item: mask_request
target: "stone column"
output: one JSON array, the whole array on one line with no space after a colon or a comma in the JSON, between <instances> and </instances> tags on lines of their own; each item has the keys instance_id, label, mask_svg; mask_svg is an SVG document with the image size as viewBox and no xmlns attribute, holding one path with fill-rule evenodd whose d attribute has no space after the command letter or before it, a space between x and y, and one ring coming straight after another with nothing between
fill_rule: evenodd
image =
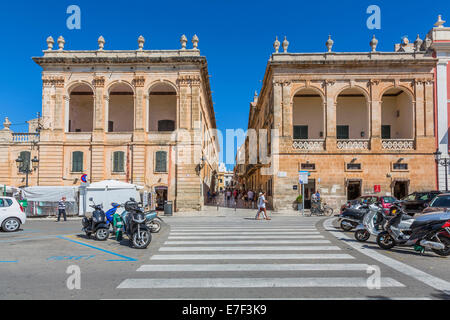
<instances>
[{"instance_id":1,"label":"stone column","mask_svg":"<svg viewBox=\"0 0 450 320\"><path fill-rule=\"evenodd\" d=\"M293 107L291 101L291 83L287 81L286 81L284 82L283 83L283 92L282 90L283 99L282 104L283 102L283 107L282 120L283 124L282 129L283 129L282 134L283 137L288 137L292 138L293 136Z\"/></svg>"},{"instance_id":2,"label":"stone column","mask_svg":"<svg viewBox=\"0 0 450 320\"><path fill-rule=\"evenodd\" d=\"M94 109L94 134L96 139L99 139L101 134L103 139L103 134L106 130L105 126L105 122L104 89L105 81L104 77L98 76L99 77L94 77L94 81L93 81L95 89L94 96L95 94Z\"/></svg>"},{"instance_id":3,"label":"stone column","mask_svg":"<svg viewBox=\"0 0 450 320\"><path fill-rule=\"evenodd\" d=\"M278 129L281 134L282 134L283 130L283 125L282 118L283 120L282 103L283 103L282 98L282 87L281 82L275 81L274 80L273 87L274 92L273 97L273 112L274 124L273 128Z\"/></svg>"},{"instance_id":4,"label":"stone column","mask_svg":"<svg viewBox=\"0 0 450 320\"><path fill-rule=\"evenodd\" d=\"M187 76L180 76L178 80L179 90L179 102L177 111L179 123L177 124L177 128L184 129L190 129L191 117L190 110L191 108L190 103L191 93L190 82Z\"/></svg>"},{"instance_id":5,"label":"stone column","mask_svg":"<svg viewBox=\"0 0 450 320\"><path fill-rule=\"evenodd\" d=\"M435 135L434 120L434 93L433 82L432 80L428 80L426 81L425 82L424 97L425 113L425 135L431 137Z\"/></svg>"},{"instance_id":6,"label":"stone column","mask_svg":"<svg viewBox=\"0 0 450 320\"><path fill-rule=\"evenodd\" d=\"M415 121L416 133L413 138L423 137L425 134L425 109L424 88L425 80L415 80L414 83L416 95L415 100L416 101L415 106Z\"/></svg>"},{"instance_id":7,"label":"stone column","mask_svg":"<svg viewBox=\"0 0 450 320\"><path fill-rule=\"evenodd\" d=\"M371 127L370 134L370 147L372 151L377 152L381 152L382 148L381 130L382 122L382 103L380 95L380 86L379 88L380 80L369 80L370 92L370 96L371 100L368 105L370 114L371 121L370 126Z\"/></svg>"},{"instance_id":8,"label":"stone column","mask_svg":"<svg viewBox=\"0 0 450 320\"><path fill-rule=\"evenodd\" d=\"M53 81L55 88L55 95L54 118L54 131L59 131L58 134L62 133L64 129L64 123L65 125L64 116L65 112L64 89L64 79L65 78L61 77L59 78L55 78Z\"/></svg>"},{"instance_id":9,"label":"stone column","mask_svg":"<svg viewBox=\"0 0 450 320\"><path fill-rule=\"evenodd\" d=\"M325 88L326 110L326 136L325 147L327 151L336 151L337 149L336 128L336 124L337 120L336 113L336 104L333 92L333 86L336 82L333 80L325 80L323 84Z\"/></svg>"},{"instance_id":10,"label":"stone column","mask_svg":"<svg viewBox=\"0 0 450 320\"><path fill-rule=\"evenodd\" d=\"M135 94L134 105L135 109L134 116L134 141L145 141L145 131L146 123L145 114L146 114L145 110L146 102L145 104L144 91L145 77L141 76L134 77L133 83L135 87Z\"/></svg>"}]
</instances>

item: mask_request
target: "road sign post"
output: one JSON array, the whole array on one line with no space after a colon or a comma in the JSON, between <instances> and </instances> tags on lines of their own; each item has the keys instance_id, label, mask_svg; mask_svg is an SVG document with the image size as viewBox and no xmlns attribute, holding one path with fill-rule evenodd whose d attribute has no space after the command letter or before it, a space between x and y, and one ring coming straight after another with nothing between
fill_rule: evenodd
<instances>
[{"instance_id":1,"label":"road sign post","mask_svg":"<svg viewBox=\"0 0 450 320\"><path fill-rule=\"evenodd\" d=\"M302 215L304 215L304 199L305 201L304 192L304 185L307 184L308 184L308 180L309 172L307 171L299 171L299 183L301 184L302 188Z\"/></svg>"}]
</instances>

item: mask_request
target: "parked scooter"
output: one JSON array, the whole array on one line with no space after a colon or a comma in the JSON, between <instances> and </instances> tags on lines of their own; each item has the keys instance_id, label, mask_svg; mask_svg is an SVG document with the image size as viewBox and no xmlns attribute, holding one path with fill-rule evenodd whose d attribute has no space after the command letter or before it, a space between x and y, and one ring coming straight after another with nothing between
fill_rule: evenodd
<instances>
[{"instance_id":1,"label":"parked scooter","mask_svg":"<svg viewBox=\"0 0 450 320\"><path fill-rule=\"evenodd\" d=\"M155 211L150 211L150 212L146 214L146 223L147 227L151 230L152 233L158 233L161 229L161 222L163 222L163 220L159 217L157 216L157 212Z\"/></svg>"},{"instance_id":2,"label":"parked scooter","mask_svg":"<svg viewBox=\"0 0 450 320\"><path fill-rule=\"evenodd\" d=\"M350 208L346 208L341 214L337 215L338 219L338 223L339 223L341 228L345 231L349 231L355 228L362 223L363 218L365 214L369 213L369 206L365 203L354 203Z\"/></svg>"},{"instance_id":3,"label":"parked scooter","mask_svg":"<svg viewBox=\"0 0 450 320\"><path fill-rule=\"evenodd\" d=\"M108 210L105 214L107 219L108 224L112 227L113 227L114 223L113 224L114 216L114 215L121 206L120 204L116 203L112 202L114 203L111 203L112 208Z\"/></svg>"},{"instance_id":4,"label":"parked scooter","mask_svg":"<svg viewBox=\"0 0 450 320\"><path fill-rule=\"evenodd\" d=\"M425 248L430 248L432 251L441 256L446 256L450 255L450 212L446 211L438 213L424 215L417 218L408 217L402 208L398 204L394 204L397 208L398 212L396 216L387 222L384 227L385 231L379 233L377 237L377 243L380 248L388 250L396 246L413 246L415 250L421 253L425 253Z\"/></svg>"},{"instance_id":5,"label":"parked scooter","mask_svg":"<svg viewBox=\"0 0 450 320\"><path fill-rule=\"evenodd\" d=\"M137 202L132 198L130 198L130 201L127 201L124 206L125 210L122 214L123 226L124 232L130 240L130 245L136 247L134 248L143 249L147 248L150 243L152 238L150 228L146 224L146 219L145 215Z\"/></svg>"},{"instance_id":6,"label":"parked scooter","mask_svg":"<svg viewBox=\"0 0 450 320\"><path fill-rule=\"evenodd\" d=\"M381 232L383 231L383 226L388 219L390 218L385 215L384 210L380 203L376 203L369 205L369 212L366 214L364 216L361 224L357 226L355 231L354 236L357 241L364 242L368 240L371 235L377 236Z\"/></svg>"},{"instance_id":7,"label":"parked scooter","mask_svg":"<svg viewBox=\"0 0 450 320\"><path fill-rule=\"evenodd\" d=\"M110 234L109 229L109 225L108 225L105 213L103 210L103 204L97 205L93 202L93 198L88 199L94 204L89 206L94 209L93 213L91 218L84 217L82 220L82 227L83 225L82 231L84 231L89 238L93 233L96 240L103 241L107 240Z\"/></svg>"}]
</instances>

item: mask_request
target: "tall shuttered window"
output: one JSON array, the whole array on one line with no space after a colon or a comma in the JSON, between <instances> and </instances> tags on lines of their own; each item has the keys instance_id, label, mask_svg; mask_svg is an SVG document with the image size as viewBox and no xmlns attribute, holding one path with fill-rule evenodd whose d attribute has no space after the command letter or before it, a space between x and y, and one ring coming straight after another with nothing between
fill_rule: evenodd
<instances>
[{"instance_id":1,"label":"tall shuttered window","mask_svg":"<svg viewBox=\"0 0 450 320\"><path fill-rule=\"evenodd\" d=\"M72 172L83 172L83 152L82 152L77 151L72 153Z\"/></svg>"},{"instance_id":2,"label":"tall shuttered window","mask_svg":"<svg viewBox=\"0 0 450 320\"><path fill-rule=\"evenodd\" d=\"M20 157L22 160L22 162L19 168L19 172L22 173L26 173L27 169L31 169L30 158L31 160L31 153L28 151L23 151L21 152L20 153Z\"/></svg>"},{"instance_id":3,"label":"tall shuttered window","mask_svg":"<svg viewBox=\"0 0 450 320\"><path fill-rule=\"evenodd\" d=\"M155 167L155 172L167 172L167 152L163 151L158 151L157 153L156 151L155 162L156 162Z\"/></svg>"},{"instance_id":4,"label":"tall shuttered window","mask_svg":"<svg viewBox=\"0 0 450 320\"><path fill-rule=\"evenodd\" d=\"M124 152L120 151L118 151L113 153L113 172L124 172L124 160L125 162Z\"/></svg>"}]
</instances>

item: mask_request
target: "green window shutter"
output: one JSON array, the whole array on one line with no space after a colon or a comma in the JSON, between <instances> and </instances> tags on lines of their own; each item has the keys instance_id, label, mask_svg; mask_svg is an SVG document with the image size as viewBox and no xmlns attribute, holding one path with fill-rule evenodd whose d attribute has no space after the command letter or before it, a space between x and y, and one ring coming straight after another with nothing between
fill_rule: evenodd
<instances>
[{"instance_id":1,"label":"green window shutter","mask_svg":"<svg viewBox=\"0 0 450 320\"><path fill-rule=\"evenodd\" d=\"M72 153L72 172L83 172L83 152L82 152L77 151Z\"/></svg>"},{"instance_id":2,"label":"green window shutter","mask_svg":"<svg viewBox=\"0 0 450 320\"><path fill-rule=\"evenodd\" d=\"M28 151L24 151L20 152L20 157L23 161L19 169L19 172L24 173L26 173L26 168L31 169L30 161L31 155L32 154Z\"/></svg>"},{"instance_id":3,"label":"green window shutter","mask_svg":"<svg viewBox=\"0 0 450 320\"><path fill-rule=\"evenodd\" d=\"M294 139L308 139L308 126L294 126Z\"/></svg>"},{"instance_id":4,"label":"green window shutter","mask_svg":"<svg viewBox=\"0 0 450 320\"><path fill-rule=\"evenodd\" d=\"M160 151L156 152L156 157L155 161L156 163L155 168L155 172L167 172L167 153L164 151Z\"/></svg>"},{"instance_id":5,"label":"green window shutter","mask_svg":"<svg viewBox=\"0 0 450 320\"><path fill-rule=\"evenodd\" d=\"M349 139L349 126L347 125L338 125L337 128L337 139Z\"/></svg>"},{"instance_id":6,"label":"green window shutter","mask_svg":"<svg viewBox=\"0 0 450 320\"><path fill-rule=\"evenodd\" d=\"M124 172L124 152L120 151L116 151L118 152L114 152L113 157L113 171L116 172Z\"/></svg>"},{"instance_id":7,"label":"green window shutter","mask_svg":"<svg viewBox=\"0 0 450 320\"><path fill-rule=\"evenodd\" d=\"M389 125L382 125L381 129L382 139L391 139L391 126Z\"/></svg>"}]
</instances>

